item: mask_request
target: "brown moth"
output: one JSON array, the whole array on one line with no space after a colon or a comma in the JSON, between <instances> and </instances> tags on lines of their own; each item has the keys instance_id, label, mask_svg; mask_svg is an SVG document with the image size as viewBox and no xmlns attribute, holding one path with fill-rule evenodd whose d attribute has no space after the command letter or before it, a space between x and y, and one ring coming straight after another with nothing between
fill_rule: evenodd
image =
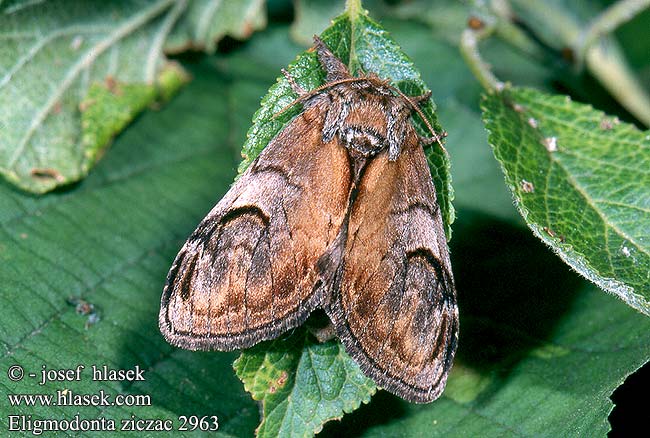
<instances>
[{"instance_id":1,"label":"brown moth","mask_svg":"<svg viewBox=\"0 0 650 438\"><path fill-rule=\"evenodd\" d=\"M422 144L439 139L431 127L434 139L420 138L410 121L411 115L430 94L408 97L372 73L355 78L322 41L315 37L315 48L328 82L308 93L285 73L304 108L269 144L205 218L183 246L172 265L163 291L159 321L162 334L173 345L188 349L238 350L275 337L303 323L314 309L323 308L348 353L378 385L407 400L420 403L435 400L444 388L457 345L458 315L454 285L441 214Z\"/></svg>"}]
</instances>

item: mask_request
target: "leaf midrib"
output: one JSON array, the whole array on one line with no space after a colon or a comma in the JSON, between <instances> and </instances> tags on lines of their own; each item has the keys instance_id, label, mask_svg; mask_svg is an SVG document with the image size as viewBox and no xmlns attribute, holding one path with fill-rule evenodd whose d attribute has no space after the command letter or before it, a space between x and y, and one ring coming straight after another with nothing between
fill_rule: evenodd
<instances>
[{"instance_id":1,"label":"leaf midrib","mask_svg":"<svg viewBox=\"0 0 650 438\"><path fill-rule=\"evenodd\" d=\"M607 225L621 237L629 241L642 253L649 257L650 257L650 251L646 249L638 242L633 238L629 236L615 224L611 222L602 210L594 203L593 198L589 197L587 191L578 182L567 168L563 165L562 161L555 157L555 153L550 153L550 161L565 173L567 180L584 199L586 204L590 206L603 222L606 226ZM549 167L549 173L551 170Z\"/></svg>"},{"instance_id":2,"label":"leaf midrib","mask_svg":"<svg viewBox=\"0 0 650 438\"><path fill-rule=\"evenodd\" d=\"M4 75L0 80L0 90L10 82L14 75L20 71L42 48L53 40L62 37L68 36L73 34L78 35L82 34L85 35L100 34L110 29L110 27L83 25L76 25L56 30L30 47L24 56L20 57ZM36 38L38 35L25 35L20 38ZM0 40L9 39L0 34Z\"/></svg>"}]
</instances>

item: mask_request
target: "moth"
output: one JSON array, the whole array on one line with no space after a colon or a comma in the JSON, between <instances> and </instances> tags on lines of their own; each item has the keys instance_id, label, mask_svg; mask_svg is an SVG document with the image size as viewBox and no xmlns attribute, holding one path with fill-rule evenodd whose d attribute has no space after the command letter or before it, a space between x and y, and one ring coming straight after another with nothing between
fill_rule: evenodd
<instances>
[{"instance_id":1,"label":"moth","mask_svg":"<svg viewBox=\"0 0 650 438\"><path fill-rule=\"evenodd\" d=\"M276 337L302 324L315 309L324 309L348 354L360 365L361 370L383 388L407 400L421 403L433 401L442 393L455 353L458 335L458 311L453 277L440 208L422 145L440 139L417 106L431 95L409 97L372 72L356 78L319 38L315 37L315 50L326 75L326 84L307 93L289 74L283 71L304 109L280 131L192 233L174 260L164 287L159 318L160 331L172 345L191 350L239 350ZM434 135L432 139L420 137L411 122L412 113L417 111Z\"/></svg>"}]
</instances>

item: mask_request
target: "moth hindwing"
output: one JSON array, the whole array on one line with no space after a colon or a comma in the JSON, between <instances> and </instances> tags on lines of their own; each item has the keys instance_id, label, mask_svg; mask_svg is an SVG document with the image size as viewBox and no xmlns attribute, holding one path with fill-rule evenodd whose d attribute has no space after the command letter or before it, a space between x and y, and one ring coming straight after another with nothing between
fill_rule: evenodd
<instances>
[{"instance_id":1,"label":"moth hindwing","mask_svg":"<svg viewBox=\"0 0 650 438\"><path fill-rule=\"evenodd\" d=\"M189 349L231 350L244 348L275 337L303 323L314 309L323 308L345 348L365 373L385 389L411 402L429 402L437 398L444 388L456 348L458 332L458 313L453 279L441 213L422 144L430 140L419 137L410 120L414 111L422 115L417 105L430 95L408 97L372 73L355 78L321 40L315 37L315 49L326 76L326 84L307 93L287 74L290 83L304 109L274 138L198 226L181 249L172 265L163 291L159 323L163 335L173 345Z\"/></svg>"}]
</instances>

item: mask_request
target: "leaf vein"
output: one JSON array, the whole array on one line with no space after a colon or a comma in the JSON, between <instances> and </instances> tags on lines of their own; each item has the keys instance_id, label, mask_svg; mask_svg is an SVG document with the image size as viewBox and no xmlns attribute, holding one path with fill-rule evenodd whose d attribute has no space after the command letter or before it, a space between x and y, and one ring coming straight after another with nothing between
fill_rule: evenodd
<instances>
[{"instance_id":1,"label":"leaf vein","mask_svg":"<svg viewBox=\"0 0 650 438\"><path fill-rule=\"evenodd\" d=\"M18 160L23 153L29 141L54 107L65 91L69 89L72 84L82 70L90 65L102 54L117 42L160 14L172 4L174 4L174 0L160 0L144 11L136 15L121 26L114 30L108 37L96 44L93 50L89 50L84 56L69 69L67 74L62 81L47 98L42 108L37 112L31 121L24 135L18 142L16 149L9 160L7 167L13 170Z\"/></svg>"}]
</instances>

